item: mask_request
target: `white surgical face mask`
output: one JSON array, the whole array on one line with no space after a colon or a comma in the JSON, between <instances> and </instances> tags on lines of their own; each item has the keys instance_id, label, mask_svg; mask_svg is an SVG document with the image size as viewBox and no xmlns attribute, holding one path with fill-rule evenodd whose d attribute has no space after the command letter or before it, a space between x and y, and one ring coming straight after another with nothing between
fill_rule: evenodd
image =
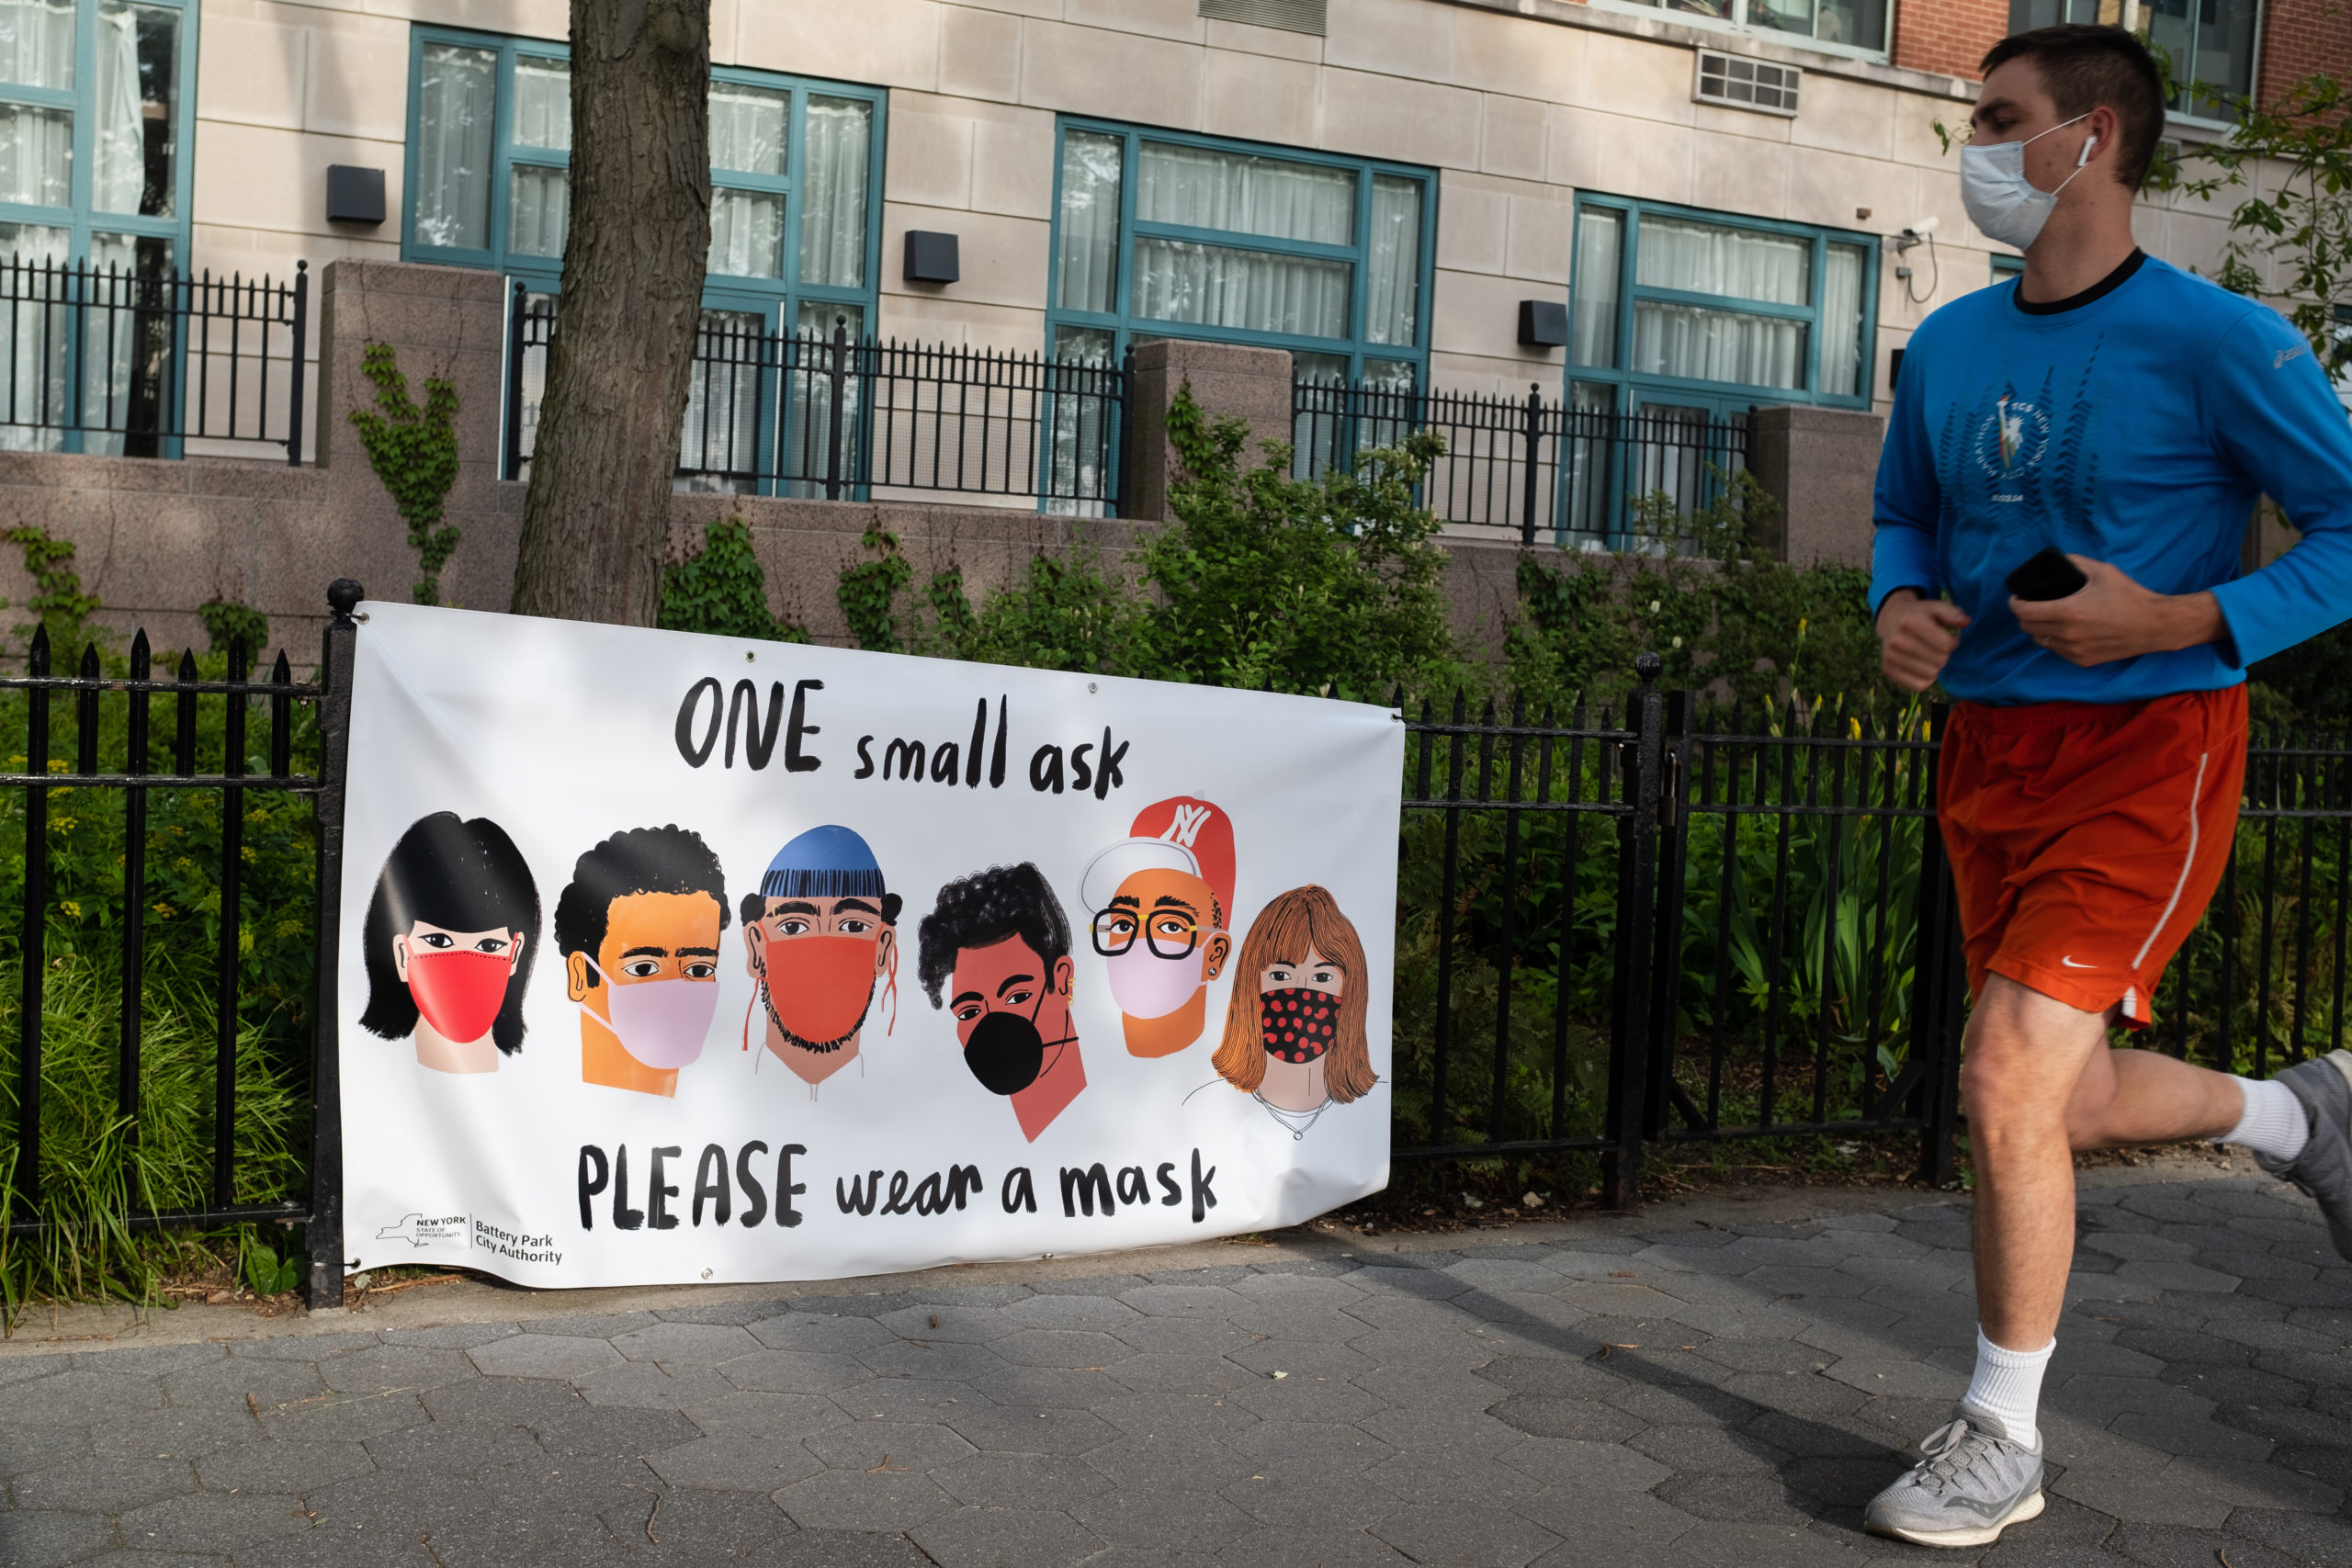
<instances>
[{"instance_id":1,"label":"white surgical face mask","mask_svg":"<svg viewBox=\"0 0 2352 1568\"><path fill-rule=\"evenodd\" d=\"M2096 136L2086 139L2074 173L2054 190L2041 191L2030 184L2024 172L2024 150L2031 141L2087 117L2079 116L2022 141L1988 145L1966 144L1962 151L1962 192L1967 217L1987 237L2024 251L2033 243L2055 207L2057 194L2081 172L2098 140Z\"/></svg>"}]
</instances>

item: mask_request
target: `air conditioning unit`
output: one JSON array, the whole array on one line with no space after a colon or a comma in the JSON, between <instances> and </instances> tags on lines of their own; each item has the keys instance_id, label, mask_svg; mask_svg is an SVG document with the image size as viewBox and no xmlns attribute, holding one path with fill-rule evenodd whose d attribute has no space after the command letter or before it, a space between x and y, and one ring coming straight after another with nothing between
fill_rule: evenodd
<instances>
[{"instance_id":1,"label":"air conditioning unit","mask_svg":"<svg viewBox=\"0 0 2352 1568\"><path fill-rule=\"evenodd\" d=\"M1322 36L1327 34L1327 0L1198 0L1199 17Z\"/></svg>"},{"instance_id":2,"label":"air conditioning unit","mask_svg":"<svg viewBox=\"0 0 2352 1568\"><path fill-rule=\"evenodd\" d=\"M1800 67L1711 51L1698 50L1693 99L1700 102L1792 118L1797 116L1803 72Z\"/></svg>"}]
</instances>

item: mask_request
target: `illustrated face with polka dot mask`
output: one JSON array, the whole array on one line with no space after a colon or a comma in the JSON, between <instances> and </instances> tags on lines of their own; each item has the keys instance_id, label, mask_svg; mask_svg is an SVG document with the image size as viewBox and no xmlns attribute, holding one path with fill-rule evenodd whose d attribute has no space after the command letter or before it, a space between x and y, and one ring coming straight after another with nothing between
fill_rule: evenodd
<instances>
[{"instance_id":1,"label":"illustrated face with polka dot mask","mask_svg":"<svg viewBox=\"0 0 2352 1568\"><path fill-rule=\"evenodd\" d=\"M1341 999L1348 978L1343 965L1310 949L1300 962L1276 960L1259 972L1261 1036L1269 1057L1298 1066L1323 1058L1336 1041Z\"/></svg>"}]
</instances>

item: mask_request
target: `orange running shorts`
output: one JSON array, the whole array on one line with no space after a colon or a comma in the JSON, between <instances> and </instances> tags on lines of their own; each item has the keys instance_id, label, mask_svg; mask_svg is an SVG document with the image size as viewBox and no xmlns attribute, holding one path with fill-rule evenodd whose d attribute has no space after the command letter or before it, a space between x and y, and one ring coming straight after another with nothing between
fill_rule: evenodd
<instances>
[{"instance_id":1,"label":"orange running shorts","mask_svg":"<svg viewBox=\"0 0 2352 1568\"><path fill-rule=\"evenodd\" d=\"M2009 707L1956 704L1939 755L1939 815L1954 874L1972 996L1982 997L1987 974L1997 974L2086 1012L2115 1011L2133 1030L2152 1021L2151 998L2163 971L2204 911L2232 852L2245 763L2248 705L2243 685L2120 705L2051 703Z\"/></svg>"}]
</instances>

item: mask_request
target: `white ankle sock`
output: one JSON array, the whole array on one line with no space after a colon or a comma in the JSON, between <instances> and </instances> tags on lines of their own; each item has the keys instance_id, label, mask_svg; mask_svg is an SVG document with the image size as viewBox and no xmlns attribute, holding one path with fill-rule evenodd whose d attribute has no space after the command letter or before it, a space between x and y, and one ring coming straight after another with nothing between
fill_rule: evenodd
<instances>
[{"instance_id":1,"label":"white ankle sock","mask_svg":"<svg viewBox=\"0 0 2352 1568\"><path fill-rule=\"evenodd\" d=\"M2014 1351L1993 1344L1979 1326L1974 1372L1963 1403L1997 1418L2011 1439L2031 1450L2040 1447L2037 1416L2040 1388L2055 1344L2054 1338L2037 1351Z\"/></svg>"},{"instance_id":2,"label":"white ankle sock","mask_svg":"<svg viewBox=\"0 0 2352 1568\"><path fill-rule=\"evenodd\" d=\"M2259 1081L2240 1077L2235 1079L2243 1094L2243 1111L2237 1123L2215 1142L2238 1145L2276 1161L2291 1161L2300 1156L2309 1139L2309 1121L2302 1103L2286 1085L2276 1080Z\"/></svg>"}]
</instances>

